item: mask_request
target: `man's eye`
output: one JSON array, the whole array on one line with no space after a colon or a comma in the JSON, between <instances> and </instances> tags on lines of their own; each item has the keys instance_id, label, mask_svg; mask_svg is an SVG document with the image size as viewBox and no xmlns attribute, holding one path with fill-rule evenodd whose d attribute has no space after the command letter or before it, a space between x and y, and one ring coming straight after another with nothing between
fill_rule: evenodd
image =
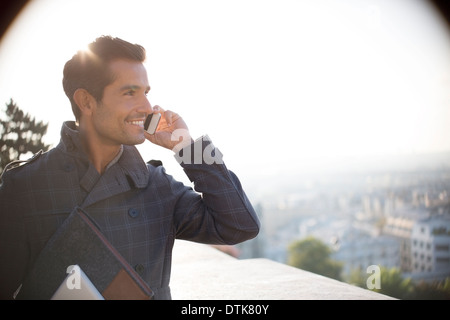
<instances>
[{"instance_id":1,"label":"man's eye","mask_svg":"<svg viewBox=\"0 0 450 320\"><path fill-rule=\"evenodd\" d=\"M125 92L125 95L133 96L135 93L135 91L133 90L129 90Z\"/></svg>"}]
</instances>

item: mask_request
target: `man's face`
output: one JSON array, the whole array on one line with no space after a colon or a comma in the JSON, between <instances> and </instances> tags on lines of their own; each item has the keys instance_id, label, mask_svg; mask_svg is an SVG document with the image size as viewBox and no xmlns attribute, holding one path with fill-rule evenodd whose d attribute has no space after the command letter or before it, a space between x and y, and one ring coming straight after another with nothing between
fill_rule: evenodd
<instances>
[{"instance_id":1,"label":"man's face","mask_svg":"<svg viewBox=\"0 0 450 320\"><path fill-rule=\"evenodd\" d=\"M145 140L143 124L147 115L152 112L152 108L147 98L147 94L150 89L146 70L142 63L125 60L117 60L110 63L111 70L115 77L114 82L105 87L102 100L95 108L92 115L93 126L97 137L100 143L111 145L133 145L143 143Z\"/></svg>"}]
</instances>

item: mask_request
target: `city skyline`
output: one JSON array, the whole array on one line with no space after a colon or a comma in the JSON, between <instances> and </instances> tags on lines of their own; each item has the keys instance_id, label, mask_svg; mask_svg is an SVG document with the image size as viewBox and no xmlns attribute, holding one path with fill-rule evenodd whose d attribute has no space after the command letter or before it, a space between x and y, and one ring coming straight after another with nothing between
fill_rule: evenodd
<instances>
[{"instance_id":1,"label":"city skyline","mask_svg":"<svg viewBox=\"0 0 450 320\"><path fill-rule=\"evenodd\" d=\"M292 179L289 188L279 189L280 182L271 180L273 192L257 198L255 209L260 214L262 221L262 228L258 238L238 246L242 253L240 259L263 257L283 263L287 263L290 244L312 237L321 241L331 249L333 258L343 263L342 277L349 276L352 271L374 265L381 267L400 269L404 277L411 277L416 281L441 281L450 275L450 213L449 209L450 181L450 166L435 166L430 162L428 166L422 166L413 171L395 167L383 171L310 177L310 180Z\"/></svg>"}]
</instances>

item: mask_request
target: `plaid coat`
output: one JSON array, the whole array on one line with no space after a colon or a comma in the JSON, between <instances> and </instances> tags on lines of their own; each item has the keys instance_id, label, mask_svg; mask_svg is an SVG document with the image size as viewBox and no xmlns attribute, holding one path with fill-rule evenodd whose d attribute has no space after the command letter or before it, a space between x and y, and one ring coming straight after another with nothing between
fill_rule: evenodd
<instances>
[{"instance_id":1,"label":"plaid coat","mask_svg":"<svg viewBox=\"0 0 450 320\"><path fill-rule=\"evenodd\" d=\"M260 222L237 177L220 161L210 164L181 164L188 177L193 183L194 189L185 185L166 173L164 167L146 164L135 146L124 146L121 155L101 176L82 151L78 133L73 122L66 122L62 126L60 143L53 149L36 157L26 164L4 172L0 189L0 298L10 299L45 244L73 209L78 206L83 208L95 221L106 237L151 287L155 294L155 299L171 299L169 284L171 269L172 250L175 238L210 244L235 244L255 237L259 233ZM216 160L222 156L207 138L196 141L202 149L216 150Z\"/></svg>"}]
</instances>

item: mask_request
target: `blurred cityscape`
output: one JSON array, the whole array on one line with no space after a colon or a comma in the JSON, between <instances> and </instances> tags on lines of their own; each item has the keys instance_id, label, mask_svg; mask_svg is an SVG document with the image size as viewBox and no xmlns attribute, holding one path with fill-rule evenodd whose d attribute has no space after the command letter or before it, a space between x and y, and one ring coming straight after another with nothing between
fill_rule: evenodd
<instances>
[{"instance_id":1,"label":"blurred cityscape","mask_svg":"<svg viewBox=\"0 0 450 320\"><path fill-rule=\"evenodd\" d=\"M283 263L287 261L288 247L291 243L312 236L321 240L333 249L332 259L344 262L342 278L347 277L353 269L365 270L372 265L399 268L404 276L416 281L440 281L450 276L450 152L431 155L400 158L382 162L362 170L344 170L319 174L292 174L284 176L280 174L262 178L266 182L256 181L247 187L252 201L262 221L261 234L256 238L239 245L240 254L239 258L267 258Z\"/></svg>"}]
</instances>

